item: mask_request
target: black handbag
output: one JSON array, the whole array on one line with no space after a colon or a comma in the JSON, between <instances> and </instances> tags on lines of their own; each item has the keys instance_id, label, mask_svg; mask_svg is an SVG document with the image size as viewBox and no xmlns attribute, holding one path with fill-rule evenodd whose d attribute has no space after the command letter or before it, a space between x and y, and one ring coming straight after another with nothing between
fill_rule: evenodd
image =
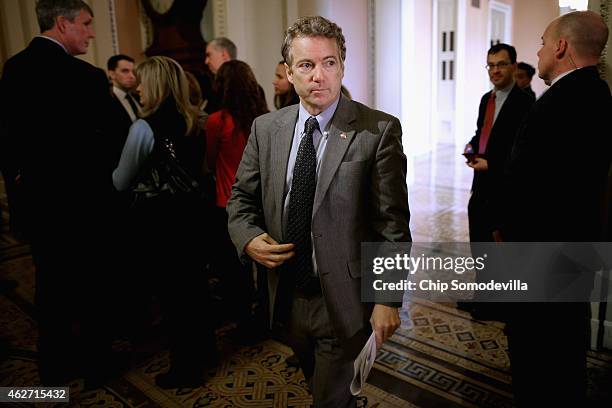
<instances>
[{"instance_id":1,"label":"black handbag","mask_svg":"<svg viewBox=\"0 0 612 408\"><path fill-rule=\"evenodd\" d=\"M146 165L137 180L132 190L132 208L137 208L146 205L152 201L156 202L181 199L198 199L201 195L199 183L187 172L180 162L176 154L173 143L167 137L159 136L155 136L155 143L152 153Z\"/></svg>"}]
</instances>

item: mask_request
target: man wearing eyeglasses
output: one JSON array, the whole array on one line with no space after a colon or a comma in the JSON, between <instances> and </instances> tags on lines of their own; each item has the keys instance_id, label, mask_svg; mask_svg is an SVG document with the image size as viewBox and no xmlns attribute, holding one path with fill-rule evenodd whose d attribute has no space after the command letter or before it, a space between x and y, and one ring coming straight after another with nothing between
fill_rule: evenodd
<instances>
[{"instance_id":1,"label":"man wearing eyeglasses","mask_svg":"<svg viewBox=\"0 0 612 408\"><path fill-rule=\"evenodd\" d=\"M500 185L504 165L511 152L513 141L519 125L535 99L526 94L515 84L514 75L517 68L516 60L517 54L513 46L504 43L494 45L488 50L486 67L490 80L495 88L484 94L480 102L476 133L465 149L468 166L474 169L472 192L468 207L470 242L493 242L493 220L495 216L492 204L496 188Z\"/></svg>"},{"instance_id":2,"label":"man wearing eyeglasses","mask_svg":"<svg viewBox=\"0 0 612 408\"><path fill-rule=\"evenodd\" d=\"M494 242L493 232L497 224L496 220L499 215L498 193L501 189L504 166L511 152L514 139L522 119L526 115L534 101L533 97L521 91L515 82L514 75L517 68L516 60L517 54L515 48L510 45L501 43L492 46L488 51L486 69L494 89L483 95L480 104L476 132L465 148L464 154L467 159L467 165L474 169L471 197L468 206L470 242ZM503 307L498 304L473 302L469 303L459 302L459 308L469 311L476 318L484 320L503 320ZM492 279L482 271L477 275L478 282L485 282Z\"/></svg>"}]
</instances>

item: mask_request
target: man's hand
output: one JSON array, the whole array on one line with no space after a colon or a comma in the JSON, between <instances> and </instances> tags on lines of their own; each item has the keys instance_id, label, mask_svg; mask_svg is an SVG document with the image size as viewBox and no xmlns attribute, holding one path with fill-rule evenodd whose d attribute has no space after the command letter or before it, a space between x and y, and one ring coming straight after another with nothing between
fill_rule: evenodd
<instances>
[{"instance_id":1,"label":"man's hand","mask_svg":"<svg viewBox=\"0 0 612 408\"><path fill-rule=\"evenodd\" d=\"M472 161L468 163L468 166L476 170L477 171L487 171L488 169L488 161L485 159L481 157L477 157Z\"/></svg>"},{"instance_id":2,"label":"man's hand","mask_svg":"<svg viewBox=\"0 0 612 408\"><path fill-rule=\"evenodd\" d=\"M271 269L279 266L294 255L293 249L295 244L279 244L271 237L266 232L250 240L245 247L245 252L256 262Z\"/></svg>"},{"instance_id":3,"label":"man's hand","mask_svg":"<svg viewBox=\"0 0 612 408\"><path fill-rule=\"evenodd\" d=\"M386 340L391 337L397 328L400 327L401 321L399 317L399 313L398 308L379 304L375 304L370 321L370 322L375 333L376 345L378 350Z\"/></svg>"}]
</instances>

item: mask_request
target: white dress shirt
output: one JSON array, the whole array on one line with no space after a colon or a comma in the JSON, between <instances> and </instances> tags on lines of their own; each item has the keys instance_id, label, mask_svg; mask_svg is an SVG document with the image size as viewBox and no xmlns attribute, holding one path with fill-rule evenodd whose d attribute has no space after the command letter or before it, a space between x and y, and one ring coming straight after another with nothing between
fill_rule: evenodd
<instances>
[{"instance_id":1,"label":"white dress shirt","mask_svg":"<svg viewBox=\"0 0 612 408\"><path fill-rule=\"evenodd\" d=\"M115 86L113 86L113 91L130 117L133 123L138 117L136 112L134 112L131 106L126 97L127 93L124 91ZM133 102L135 103L137 107L137 105L136 101Z\"/></svg>"}]
</instances>

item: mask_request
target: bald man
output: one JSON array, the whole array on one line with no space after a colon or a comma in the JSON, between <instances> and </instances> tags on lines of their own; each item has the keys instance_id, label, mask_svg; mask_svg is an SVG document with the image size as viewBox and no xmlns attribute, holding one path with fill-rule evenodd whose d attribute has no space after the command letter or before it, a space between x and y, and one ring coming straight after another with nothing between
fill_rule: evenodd
<instances>
[{"instance_id":1,"label":"bald man","mask_svg":"<svg viewBox=\"0 0 612 408\"><path fill-rule=\"evenodd\" d=\"M611 139L608 123L612 105L609 86L599 78L596 65L608 39L608 29L601 16L591 11L568 13L552 21L544 31L538 64L539 75L550 87L535 103L519 130L508 168L507 201L509 210L498 237L508 241L531 242L589 242L602 240L601 204L610 163ZM563 406L586 406L586 353L589 337L588 302L560 303L516 303L507 325L514 394L518 407ZM546 279L548 290L554 293L558 279ZM589 295L583 294L584 301Z\"/></svg>"}]
</instances>

